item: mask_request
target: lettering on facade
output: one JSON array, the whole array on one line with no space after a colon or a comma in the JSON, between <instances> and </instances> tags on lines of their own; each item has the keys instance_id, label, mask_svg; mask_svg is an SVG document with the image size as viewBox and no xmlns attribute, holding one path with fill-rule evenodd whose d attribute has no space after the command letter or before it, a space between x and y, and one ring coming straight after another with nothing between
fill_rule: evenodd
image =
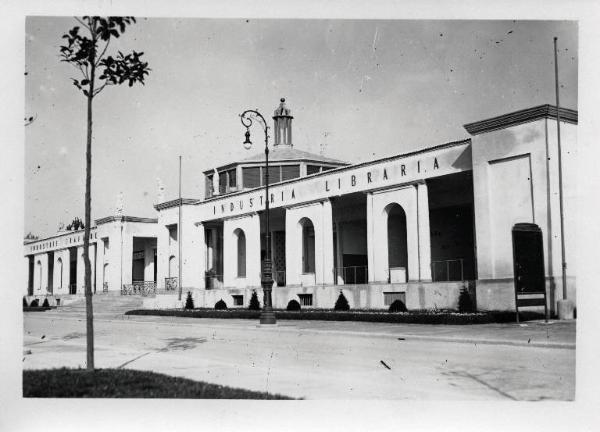
<instances>
[{"instance_id":1,"label":"lettering on facade","mask_svg":"<svg viewBox=\"0 0 600 432\"><path fill-rule=\"evenodd\" d=\"M332 182L337 181L338 190L341 190L343 185L354 187L363 187L367 184L376 184L384 180L389 180L388 167L367 171L360 175L356 174L351 174L347 177L341 176L336 179L325 179L322 184L325 192L331 192L332 188ZM260 195L251 197L234 202L219 204L213 206L213 214L217 215L217 206L220 205L221 214L225 214L227 211L232 212L244 209L244 203L247 202L249 208L254 208L254 201L257 197L260 201L260 206L265 206L264 195ZM270 194L269 200L270 204L276 204L276 196L279 204L285 205L287 200L296 200L295 189L287 190L285 189L280 191L280 195L276 195L276 192ZM440 169L438 158L434 156L433 160L423 166L423 172L427 172L426 166L431 166L435 170ZM407 176L407 167L404 163L398 165L400 177ZM416 169L416 173L421 173L421 161L417 160L415 165L411 165Z\"/></svg>"}]
</instances>

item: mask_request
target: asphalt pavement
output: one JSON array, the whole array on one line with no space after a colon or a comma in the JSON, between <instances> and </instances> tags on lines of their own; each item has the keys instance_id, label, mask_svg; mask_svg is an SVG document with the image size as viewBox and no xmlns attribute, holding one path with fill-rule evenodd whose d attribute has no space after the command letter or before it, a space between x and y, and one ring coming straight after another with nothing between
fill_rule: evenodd
<instances>
[{"instance_id":1,"label":"asphalt pavement","mask_svg":"<svg viewBox=\"0 0 600 432\"><path fill-rule=\"evenodd\" d=\"M96 368L128 368L151 371L253 390L274 392L297 398L316 399L507 400L572 400L575 395L575 321L532 321L521 324L495 324L456 326L312 321L280 321L274 326L260 326L256 321L165 317L125 316L120 312L99 315L95 321ZM39 313L25 313L23 363L25 369L61 367L85 367L85 318L81 311L58 310Z\"/></svg>"}]
</instances>

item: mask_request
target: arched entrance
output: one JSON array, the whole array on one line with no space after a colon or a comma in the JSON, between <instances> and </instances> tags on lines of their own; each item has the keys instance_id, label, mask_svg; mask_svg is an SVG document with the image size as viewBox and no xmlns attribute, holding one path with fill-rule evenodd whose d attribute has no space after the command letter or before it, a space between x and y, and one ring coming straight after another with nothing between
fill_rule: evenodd
<instances>
[{"instance_id":1,"label":"arched entrance","mask_svg":"<svg viewBox=\"0 0 600 432\"><path fill-rule=\"evenodd\" d=\"M406 282L408 279L407 224L406 219L406 214L403 208L398 203L392 203L383 210L387 213L387 231L388 263L390 282Z\"/></svg>"},{"instance_id":2,"label":"arched entrance","mask_svg":"<svg viewBox=\"0 0 600 432\"><path fill-rule=\"evenodd\" d=\"M63 286L63 263L62 258L59 257L57 260L57 270L59 275L58 280L58 289L61 289Z\"/></svg>"},{"instance_id":3,"label":"arched entrance","mask_svg":"<svg viewBox=\"0 0 600 432\"><path fill-rule=\"evenodd\" d=\"M246 238L245 234L243 230L238 228L233 232L237 239L237 278L246 278Z\"/></svg>"},{"instance_id":4,"label":"arched entrance","mask_svg":"<svg viewBox=\"0 0 600 432\"><path fill-rule=\"evenodd\" d=\"M42 286L42 282L43 272L42 265L40 260L38 260L36 265L37 269L38 279L39 282L38 283L37 289L40 290L41 290Z\"/></svg>"},{"instance_id":5,"label":"arched entrance","mask_svg":"<svg viewBox=\"0 0 600 432\"><path fill-rule=\"evenodd\" d=\"M177 267L176 269L177 264L176 257L172 254L169 258L168 273L168 277L170 278L177 277Z\"/></svg>"},{"instance_id":6,"label":"arched entrance","mask_svg":"<svg viewBox=\"0 0 600 432\"><path fill-rule=\"evenodd\" d=\"M315 234L313 222L308 218L302 218L299 222L302 228L302 273L307 274L315 274Z\"/></svg>"}]
</instances>

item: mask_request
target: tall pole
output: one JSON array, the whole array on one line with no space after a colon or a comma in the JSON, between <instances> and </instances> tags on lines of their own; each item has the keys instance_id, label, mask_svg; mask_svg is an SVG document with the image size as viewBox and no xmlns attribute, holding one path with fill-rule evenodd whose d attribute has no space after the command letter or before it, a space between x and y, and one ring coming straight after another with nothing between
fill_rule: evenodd
<instances>
[{"instance_id":1,"label":"tall pole","mask_svg":"<svg viewBox=\"0 0 600 432\"><path fill-rule=\"evenodd\" d=\"M181 164L181 154L179 157L179 201L178 228L177 232L178 238L178 299L180 302L182 298L182 268L181 264L182 260L182 205L181 182L182 173Z\"/></svg>"},{"instance_id":2,"label":"tall pole","mask_svg":"<svg viewBox=\"0 0 600 432\"><path fill-rule=\"evenodd\" d=\"M560 113L559 90L558 68L557 53L557 37L554 37L555 82L556 104L557 137L558 149L558 162L559 184L560 227L561 245L562 275L562 288L563 300L567 300L567 283L566 270L567 266L565 248L564 225L563 198L562 164L561 136L560 129Z\"/></svg>"},{"instance_id":3,"label":"tall pole","mask_svg":"<svg viewBox=\"0 0 600 432\"><path fill-rule=\"evenodd\" d=\"M269 194L269 169L268 126L263 116L256 110L246 110L240 116L242 124L246 127L246 140L243 145L248 149L252 146L249 129L253 122L253 118L260 120L264 129L265 139L265 172L264 176L265 182L265 230L266 254L262 269L261 285L263 289L263 308L261 312L260 319L260 324L276 324L276 319L272 307L272 287L273 283L270 244L270 217Z\"/></svg>"}]
</instances>

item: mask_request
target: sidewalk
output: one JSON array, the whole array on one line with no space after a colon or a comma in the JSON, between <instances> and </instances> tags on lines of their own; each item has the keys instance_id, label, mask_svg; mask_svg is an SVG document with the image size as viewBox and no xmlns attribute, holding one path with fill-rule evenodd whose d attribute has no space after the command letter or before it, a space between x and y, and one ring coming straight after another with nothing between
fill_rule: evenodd
<instances>
[{"instance_id":1,"label":"sidewalk","mask_svg":"<svg viewBox=\"0 0 600 432\"><path fill-rule=\"evenodd\" d=\"M546 324L543 320L530 321L523 323L464 325L397 324L341 321L318 321L308 320L304 321L280 320L273 326L261 326L256 320L228 319L211 319L139 316L123 316L122 319L135 322L161 322L179 326L184 325L199 325L217 328L257 328L280 332L296 332L300 330L307 332L335 334L345 334L368 337L389 337L419 340L430 340L446 342L511 345L574 349L576 345L576 320L550 321Z\"/></svg>"}]
</instances>

